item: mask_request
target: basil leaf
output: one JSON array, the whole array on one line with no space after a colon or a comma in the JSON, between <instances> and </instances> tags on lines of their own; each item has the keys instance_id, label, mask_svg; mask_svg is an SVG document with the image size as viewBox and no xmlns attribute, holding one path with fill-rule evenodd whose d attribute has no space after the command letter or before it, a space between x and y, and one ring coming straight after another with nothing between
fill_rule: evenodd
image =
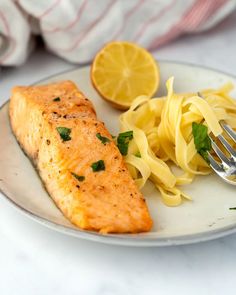
<instances>
[{"instance_id":1,"label":"basil leaf","mask_svg":"<svg viewBox=\"0 0 236 295\"><path fill-rule=\"evenodd\" d=\"M110 142L110 139L106 137L100 135L102 134L98 133L97 132L96 136L104 145L109 142Z\"/></svg>"},{"instance_id":2,"label":"basil leaf","mask_svg":"<svg viewBox=\"0 0 236 295\"><path fill-rule=\"evenodd\" d=\"M105 170L105 165L103 160L100 160L91 164L91 169L92 167L93 172L97 172L100 171Z\"/></svg>"},{"instance_id":3,"label":"basil leaf","mask_svg":"<svg viewBox=\"0 0 236 295\"><path fill-rule=\"evenodd\" d=\"M72 172L71 173L77 180L81 181L81 182L85 180L85 177L83 176L77 175L76 173Z\"/></svg>"},{"instance_id":4,"label":"basil leaf","mask_svg":"<svg viewBox=\"0 0 236 295\"><path fill-rule=\"evenodd\" d=\"M117 138L117 146L120 151L122 155L127 155L128 151L129 142L133 139L133 131L128 131L126 132L120 133Z\"/></svg>"},{"instance_id":5,"label":"basil leaf","mask_svg":"<svg viewBox=\"0 0 236 295\"><path fill-rule=\"evenodd\" d=\"M209 162L207 151L210 151L211 149L211 141L208 135L208 130L207 126L193 122L192 125L192 135L193 133L195 147L197 151L204 159L208 164Z\"/></svg>"},{"instance_id":6,"label":"basil leaf","mask_svg":"<svg viewBox=\"0 0 236 295\"><path fill-rule=\"evenodd\" d=\"M60 136L63 141L67 141L71 140L70 133L71 133L71 129L70 128L62 127L57 127L56 129L58 132Z\"/></svg>"}]
</instances>

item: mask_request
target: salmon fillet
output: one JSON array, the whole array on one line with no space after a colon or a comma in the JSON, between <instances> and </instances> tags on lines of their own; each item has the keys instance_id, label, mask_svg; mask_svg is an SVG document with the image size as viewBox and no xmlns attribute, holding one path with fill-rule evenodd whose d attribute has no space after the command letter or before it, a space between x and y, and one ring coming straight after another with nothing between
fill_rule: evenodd
<instances>
[{"instance_id":1,"label":"salmon fillet","mask_svg":"<svg viewBox=\"0 0 236 295\"><path fill-rule=\"evenodd\" d=\"M12 129L20 145L36 167L49 194L63 214L74 224L83 229L99 231L103 233L132 233L149 231L152 223L144 198L136 186L125 165L123 159L110 134L102 122L98 120L92 103L81 93L72 81L63 81L48 85L13 88L10 103L9 112ZM105 143L102 139L106 138Z\"/></svg>"}]
</instances>

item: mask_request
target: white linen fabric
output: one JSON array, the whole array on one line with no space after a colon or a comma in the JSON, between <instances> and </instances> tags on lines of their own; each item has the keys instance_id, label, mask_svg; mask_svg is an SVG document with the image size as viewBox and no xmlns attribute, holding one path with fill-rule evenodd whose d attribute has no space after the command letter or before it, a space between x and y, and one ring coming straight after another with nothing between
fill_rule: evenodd
<instances>
[{"instance_id":1,"label":"white linen fabric","mask_svg":"<svg viewBox=\"0 0 236 295\"><path fill-rule=\"evenodd\" d=\"M59 56L73 63L85 63L90 61L98 50L106 43L112 40L126 40L135 42L148 49L153 50L175 39L183 34L197 33L211 28L228 16L236 7L236 0L38 0L0 0L0 65L20 65L25 61L32 47L34 36L40 34L49 50Z\"/></svg>"}]
</instances>

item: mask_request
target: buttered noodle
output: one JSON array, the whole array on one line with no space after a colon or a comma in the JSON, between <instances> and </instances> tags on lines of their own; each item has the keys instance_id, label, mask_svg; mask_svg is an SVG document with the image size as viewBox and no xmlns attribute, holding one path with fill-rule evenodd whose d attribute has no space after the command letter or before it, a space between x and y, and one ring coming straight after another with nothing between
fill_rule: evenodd
<instances>
[{"instance_id":1,"label":"buttered noodle","mask_svg":"<svg viewBox=\"0 0 236 295\"><path fill-rule=\"evenodd\" d=\"M226 121L232 128L236 128L236 102L229 96L229 92L233 89L233 85L229 83L216 90L204 90L197 94L192 93L178 94L174 93L173 88L173 84L174 78L172 77L166 83L168 93L166 97L155 99L151 99L145 96L139 96L133 103L129 110L124 113L120 116L120 127L122 132L130 130L133 130L133 139L129 145L128 153L125 159L131 174L141 189L149 178L161 193L162 201L169 206L177 206L182 202L183 198L190 199L180 188L180 186L191 183L196 175L204 175L209 174L211 170L206 162L197 152L195 148L192 132L192 122L205 124L210 132L217 136L222 133L222 129L219 123L220 119ZM170 167L174 164L181 168L182 174L175 174Z\"/></svg>"}]
</instances>

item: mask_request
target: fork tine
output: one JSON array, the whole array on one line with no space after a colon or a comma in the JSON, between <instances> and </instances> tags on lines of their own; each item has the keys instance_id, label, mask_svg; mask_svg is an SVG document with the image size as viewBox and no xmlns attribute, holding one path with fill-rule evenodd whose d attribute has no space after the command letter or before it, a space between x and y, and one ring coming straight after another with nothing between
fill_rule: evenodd
<instances>
[{"instance_id":1,"label":"fork tine","mask_svg":"<svg viewBox=\"0 0 236 295\"><path fill-rule=\"evenodd\" d=\"M235 160L236 160L236 152L226 139L225 139L223 135L220 135L216 137L220 140L220 141L222 144L230 154L231 157Z\"/></svg>"},{"instance_id":2,"label":"fork tine","mask_svg":"<svg viewBox=\"0 0 236 295\"><path fill-rule=\"evenodd\" d=\"M224 172L224 170L222 166L215 160L209 152L207 152L209 161L210 161L210 165L213 170L218 174L222 172Z\"/></svg>"},{"instance_id":3,"label":"fork tine","mask_svg":"<svg viewBox=\"0 0 236 295\"><path fill-rule=\"evenodd\" d=\"M221 125L225 132L229 135L232 140L236 143L236 132L228 125L224 123L221 123Z\"/></svg>"},{"instance_id":4,"label":"fork tine","mask_svg":"<svg viewBox=\"0 0 236 295\"><path fill-rule=\"evenodd\" d=\"M215 142L211 137L212 136L209 136L211 141L211 144L213 149L224 165L225 165L229 167L231 163L230 162L230 161L226 156L220 149Z\"/></svg>"}]
</instances>

